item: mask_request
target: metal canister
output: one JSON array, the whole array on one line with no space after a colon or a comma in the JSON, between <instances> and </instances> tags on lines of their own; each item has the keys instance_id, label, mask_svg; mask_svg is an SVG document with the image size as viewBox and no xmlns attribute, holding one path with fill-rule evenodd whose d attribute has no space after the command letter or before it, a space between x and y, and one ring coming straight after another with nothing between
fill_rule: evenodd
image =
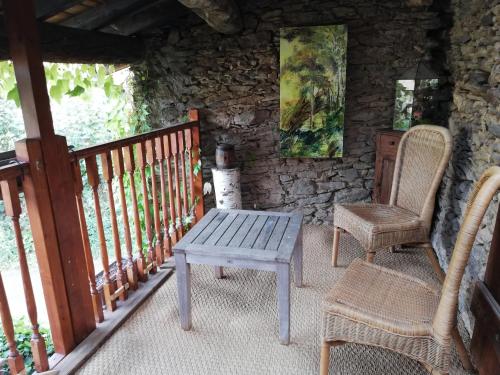
<instances>
[{"instance_id":1,"label":"metal canister","mask_svg":"<svg viewBox=\"0 0 500 375\"><path fill-rule=\"evenodd\" d=\"M225 143L217 144L215 157L216 161L216 165L218 169L230 169L236 167L236 157L235 152L234 145Z\"/></svg>"}]
</instances>

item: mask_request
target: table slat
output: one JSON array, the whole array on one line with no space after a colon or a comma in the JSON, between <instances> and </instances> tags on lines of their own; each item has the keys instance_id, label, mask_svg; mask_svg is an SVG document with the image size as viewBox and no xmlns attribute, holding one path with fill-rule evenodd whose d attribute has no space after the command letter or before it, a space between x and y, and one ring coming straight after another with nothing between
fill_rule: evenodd
<instances>
[{"instance_id":1,"label":"table slat","mask_svg":"<svg viewBox=\"0 0 500 375\"><path fill-rule=\"evenodd\" d=\"M227 246L229 243L233 238L244 222L247 219L248 215L240 214L238 214L238 215L231 224L230 226L219 240L217 241L216 246Z\"/></svg>"},{"instance_id":2,"label":"table slat","mask_svg":"<svg viewBox=\"0 0 500 375\"><path fill-rule=\"evenodd\" d=\"M279 217L277 216L273 216L269 217L257 238L253 246L252 247L256 249L265 249L266 245L269 240L278 221Z\"/></svg>"},{"instance_id":3,"label":"table slat","mask_svg":"<svg viewBox=\"0 0 500 375\"><path fill-rule=\"evenodd\" d=\"M211 235L213 233L226 217L229 214L225 212L219 212L217 216L211 221L209 225L205 227L205 229L191 242L194 243L203 244Z\"/></svg>"},{"instance_id":4,"label":"table slat","mask_svg":"<svg viewBox=\"0 0 500 375\"><path fill-rule=\"evenodd\" d=\"M237 213L229 213L221 223L218 227L210 236L205 242L206 245L215 245L217 242L226 231L238 215Z\"/></svg>"},{"instance_id":5,"label":"table slat","mask_svg":"<svg viewBox=\"0 0 500 375\"><path fill-rule=\"evenodd\" d=\"M286 229L278 249L278 253L277 260L287 262L289 262L292 256L296 243L301 226L302 222L303 215L299 214L292 216L292 217Z\"/></svg>"},{"instance_id":6,"label":"table slat","mask_svg":"<svg viewBox=\"0 0 500 375\"><path fill-rule=\"evenodd\" d=\"M267 244L265 248L267 250L274 250L274 251L278 250L278 248L280 244L290 219L288 218L290 217L280 217Z\"/></svg>"},{"instance_id":7,"label":"table slat","mask_svg":"<svg viewBox=\"0 0 500 375\"><path fill-rule=\"evenodd\" d=\"M215 209L211 209L192 229L187 232L177 244L175 244L173 250L178 249L176 248L183 249L185 245L190 243L211 223L214 218L218 215L219 211Z\"/></svg>"},{"instance_id":8,"label":"table slat","mask_svg":"<svg viewBox=\"0 0 500 375\"><path fill-rule=\"evenodd\" d=\"M229 243L229 246L237 247L240 246L244 239L247 234L252 227L258 216L249 214L244 222L234 236Z\"/></svg>"},{"instance_id":9,"label":"table slat","mask_svg":"<svg viewBox=\"0 0 500 375\"><path fill-rule=\"evenodd\" d=\"M249 248L253 248L253 246L256 240L263 228L266 222L269 218L270 217L266 216L262 215L263 216L258 216L257 219L252 227L243 241L241 245L241 247Z\"/></svg>"}]
</instances>

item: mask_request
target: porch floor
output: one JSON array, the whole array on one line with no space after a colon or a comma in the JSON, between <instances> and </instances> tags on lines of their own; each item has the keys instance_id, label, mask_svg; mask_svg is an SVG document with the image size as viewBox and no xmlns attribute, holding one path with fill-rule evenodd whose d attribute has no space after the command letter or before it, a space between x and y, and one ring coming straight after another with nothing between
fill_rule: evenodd
<instances>
[{"instance_id":1,"label":"porch floor","mask_svg":"<svg viewBox=\"0 0 500 375\"><path fill-rule=\"evenodd\" d=\"M187 333L180 328L175 277L171 278L132 315L124 325L87 361L77 374L232 374L318 374L321 320L321 301L323 296L335 283L353 259L365 255L357 243L347 236L342 236L338 269L331 268L330 261L333 231L329 226L304 226L304 287L299 289L292 287L291 300L291 345L281 346L278 340L278 317L276 301L276 283L274 273L239 269L225 269L226 278L221 280L214 279L213 269L207 266L192 266L192 279L193 329ZM330 368L332 373L349 375L426 374L424 368L414 361L400 355L382 349L350 344L332 349ZM398 253L380 252L375 258L377 264L402 271L432 282L438 282L423 251L415 249L406 249ZM465 374L454 351L450 374Z\"/></svg>"}]
</instances>

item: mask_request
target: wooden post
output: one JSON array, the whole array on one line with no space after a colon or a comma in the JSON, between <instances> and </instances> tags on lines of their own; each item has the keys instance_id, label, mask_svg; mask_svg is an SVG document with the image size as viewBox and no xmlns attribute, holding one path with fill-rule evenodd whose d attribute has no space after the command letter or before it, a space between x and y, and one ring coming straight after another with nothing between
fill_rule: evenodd
<instances>
[{"instance_id":1,"label":"wooden post","mask_svg":"<svg viewBox=\"0 0 500 375\"><path fill-rule=\"evenodd\" d=\"M27 137L38 139L34 143L29 141L16 145L16 153L19 159L30 162L30 174L34 175L25 184L26 198L46 303L56 352L66 354L78 343L82 341L95 327L94 317L85 268L85 261L68 150L65 138L56 136L54 132L34 10L34 2L30 0L7 0L3 2L9 45L20 96ZM41 184L33 184L35 180Z\"/></svg>"},{"instance_id":2,"label":"wooden post","mask_svg":"<svg viewBox=\"0 0 500 375\"><path fill-rule=\"evenodd\" d=\"M198 121L198 127L193 127L192 132L192 159L193 167L199 165L201 158L200 133L200 117L198 109L191 109L188 113L189 121ZM203 186L203 174L201 168L195 177L194 182L194 196L199 198L196 203L195 212L195 216L197 222L204 216L204 209Z\"/></svg>"}]
</instances>

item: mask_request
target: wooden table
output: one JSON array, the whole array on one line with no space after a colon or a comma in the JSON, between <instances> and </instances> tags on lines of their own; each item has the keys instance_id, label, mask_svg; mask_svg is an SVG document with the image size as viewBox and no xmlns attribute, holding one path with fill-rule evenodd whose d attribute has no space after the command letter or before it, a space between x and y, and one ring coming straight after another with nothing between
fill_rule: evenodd
<instances>
[{"instance_id":1,"label":"wooden table","mask_svg":"<svg viewBox=\"0 0 500 375\"><path fill-rule=\"evenodd\" d=\"M176 267L181 326L185 330L190 330L192 325L191 316L191 285L190 264L204 264L216 266L216 277L222 277L222 267L227 266L277 272L277 285L279 320L279 334L281 343L287 345L290 340L290 264L293 256L294 264L294 282L297 287L302 286L302 214L258 211L211 209L173 248Z\"/></svg>"}]
</instances>

